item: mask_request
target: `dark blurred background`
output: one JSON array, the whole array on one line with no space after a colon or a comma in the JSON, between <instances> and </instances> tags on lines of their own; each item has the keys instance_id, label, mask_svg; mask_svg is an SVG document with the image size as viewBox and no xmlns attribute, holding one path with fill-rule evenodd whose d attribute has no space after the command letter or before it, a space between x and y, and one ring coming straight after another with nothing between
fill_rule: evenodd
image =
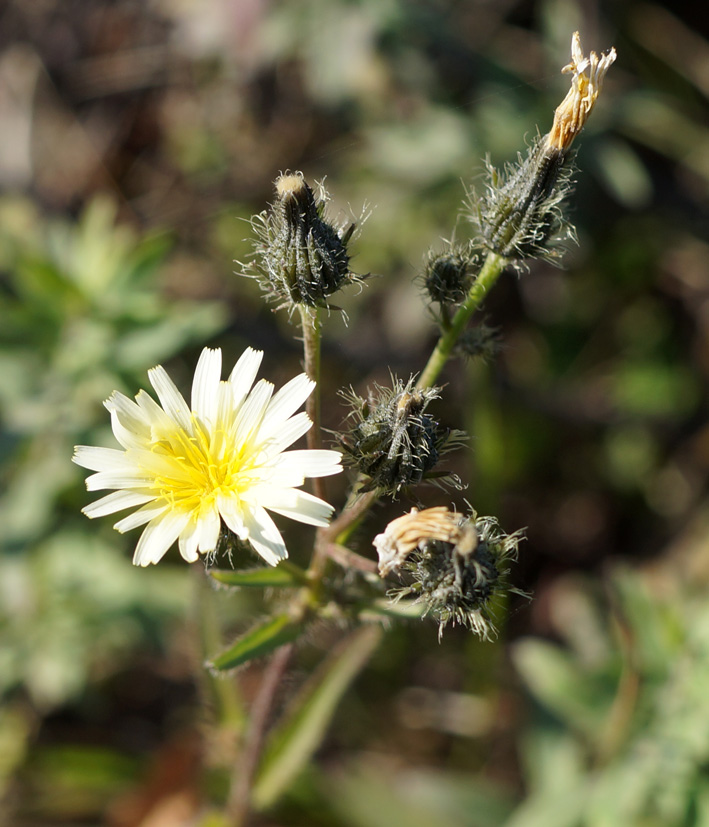
<instances>
[{"instance_id":1,"label":"dark blurred background","mask_svg":"<svg viewBox=\"0 0 709 827\"><path fill-rule=\"evenodd\" d=\"M439 645L434 623L395 627L342 706L313 765L262 823L375 827L379 825L684 825L709 823L709 615L703 605L709 566L707 535L709 300L707 213L709 169L709 19L703 7L687 3L448 0L120 0L18 0L0 5L0 378L2 486L0 501L0 793L9 825L110 825L116 827L206 824L205 807L221 790L199 676L201 657L190 623L195 579L176 553L146 572L129 565L135 540L82 517L83 473L69 463L73 444L111 444L102 400L117 388L130 395L146 384L146 369L162 362L184 388L203 345L222 346L229 364L247 344L266 350L263 373L279 385L301 368L297 327L264 303L256 282L237 275L251 248L249 218L268 204L278 172L299 169L312 181L326 179L333 219L371 212L353 246L355 271L373 274L362 291L349 290L326 320L323 371L324 425L338 429L346 412L335 392L420 371L437 336L417 281L427 249L473 232L457 215L487 156L502 166L548 126L569 82L558 71L568 61L571 33L578 28L585 50L617 47L618 57L578 147L578 174L569 212L579 234L559 269L541 261L501 278L483 313L500 332L504 349L490 364L454 362L446 367L438 417L471 433L470 447L451 461L468 488L461 493L417 492L426 505L454 502L497 517L508 532L526 526L528 535L510 580L534 599L515 596L500 610L498 640L482 644L461 628L448 629ZM215 612L236 630L261 607L253 598L214 593ZM375 511L360 533L361 552L373 556L371 538L412 504L406 498ZM338 633L324 629L298 657L295 687ZM259 664L240 674L246 705L259 682ZM309 534L293 533L293 558L306 561Z\"/></svg>"}]
</instances>

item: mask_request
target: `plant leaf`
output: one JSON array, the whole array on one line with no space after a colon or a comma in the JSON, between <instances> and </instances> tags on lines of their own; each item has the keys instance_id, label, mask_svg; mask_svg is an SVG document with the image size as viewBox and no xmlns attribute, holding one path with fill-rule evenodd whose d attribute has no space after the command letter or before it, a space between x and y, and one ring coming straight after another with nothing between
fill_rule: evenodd
<instances>
[{"instance_id":1,"label":"plant leaf","mask_svg":"<svg viewBox=\"0 0 709 827\"><path fill-rule=\"evenodd\" d=\"M293 641L300 635L304 627L303 622L295 621L288 615L279 615L252 628L236 641L232 646L212 660L209 666L213 669L220 671L232 669L254 658L262 656L285 644Z\"/></svg>"},{"instance_id":2,"label":"plant leaf","mask_svg":"<svg viewBox=\"0 0 709 827\"><path fill-rule=\"evenodd\" d=\"M250 569L246 570L213 570L209 572L210 576L218 582L226 585L250 588L280 588L295 587L303 584L295 572L280 565L276 567Z\"/></svg>"},{"instance_id":3,"label":"plant leaf","mask_svg":"<svg viewBox=\"0 0 709 827\"><path fill-rule=\"evenodd\" d=\"M308 682L295 699L285 718L272 735L255 782L253 800L257 809L264 809L272 805L288 787L318 747L340 700L350 684L365 665L382 637L382 630L375 626L362 628L351 634L325 661L312 680Z\"/></svg>"}]
</instances>

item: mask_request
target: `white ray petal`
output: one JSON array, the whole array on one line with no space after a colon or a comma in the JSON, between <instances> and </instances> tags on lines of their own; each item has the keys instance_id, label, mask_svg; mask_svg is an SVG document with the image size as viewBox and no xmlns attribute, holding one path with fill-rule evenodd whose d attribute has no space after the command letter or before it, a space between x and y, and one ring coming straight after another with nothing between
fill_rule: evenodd
<instances>
[{"instance_id":1,"label":"white ray petal","mask_svg":"<svg viewBox=\"0 0 709 827\"><path fill-rule=\"evenodd\" d=\"M189 520L189 513L181 512L171 512L156 519L147 525L140 538L133 559L134 564L143 567L160 560L177 539Z\"/></svg>"},{"instance_id":2,"label":"white ray petal","mask_svg":"<svg viewBox=\"0 0 709 827\"><path fill-rule=\"evenodd\" d=\"M145 524L157 518L168 511L168 505L163 501L154 501L142 506L136 511L126 516L113 525L114 529L123 533Z\"/></svg>"},{"instance_id":3,"label":"white ray petal","mask_svg":"<svg viewBox=\"0 0 709 827\"><path fill-rule=\"evenodd\" d=\"M219 512L227 527L242 540L246 538L247 534L244 521L244 513L236 497L232 496L227 496L222 494L217 497L217 505Z\"/></svg>"},{"instance_id":4,"label":"white ray petal","mask_svg":"<svg viewBox=\"0 0 709 827\"><path fill-rule=\"evenodd\" d=\"M269 456L273 457L281 452L285 448L289 446L306 433L312 426L312 422L306 413L302 412L290 418L278 431L263 447L268 452Z\"/></svg>"},{"instance_id":5,"label":"white ray petal","mask_svg":"<svg viewBox=\"0 0 709 827\"><path fill-rule=\"evenodd\" d=\"M142 505L155 499L154 495L150 494L127 490L119 490L111 493L88 505L81 510L90 519L106 516L125 509Z\"/></svg>"},{"instance_id":6,"label":"white ray petal","mask_svg":"<svg viewBox=\"0 0 709 827\"><path fill-rule=\"evenodd\" d=\"M309 379L306 374L300 374L285 385L273 398L269 404L258 435L259 441L267 439L277 432L282 425L300 408L315 388L315 382Z\"/></svg>"},{"instance_id":7,"label":"white ray petal","mask_svg":"<svg viewBox=\"0 0 709 827\"><path fill-rule=\"evenodd\" d=\"M244 402L237 414L233 440L238 444L249 442L260 426L274 388L273 384L264 380L260 380Z\"/></svg>"},{"instance_id":8,"label":"white ray petal","mask_svg":"<svg viewBox=\"0 0 709 827\"><path fill-rule=\"evenodd\" d=\"M195 562L199 556L198 549L200 522L191 520L179 536L178 541L179 551L182 557L188 562Z\"/></svg>"},{"instance_id":9,"label":"white ray petal","mask_svg":"<svg viewBox=\"0 0 709 827\"><path fill-rule=\"evenodd\" d=\"M215 424L218 401L218 390L221 377L222 363L221 349L204 348L200 356L194 375L191 398L192 410L201 421L206 424Z\"/></svg>"},{"instance_id":10,"label":"white ray petal","mask_svg":"<svg viewBox=\"0 0 709 827\"><path fill-rule=\"evenodd\" d=\"M165 412L186 431L191 431L191 413L184 398L170 377L162 366L157 366L148 372L149 379L155 390Z\"/></svg>"},{"instance_id":11,"label":"white ray petal","mask_svg":"<svg viewBox=\"0 0 709 827\"><path fill-rule=\"evenodd\" d=\"M117 449L81 445L75 447L72 459L74 463L90 470L99 471L104 471L125 470L135 468L130 459L126 457L125 452Z\"/></svg>"},{"instance_id":12,"label":"white ray petal","mask_svg":"<svg viewBox=\"0 0 709 827\"><path fill-rule=\"evenodd\" d=\"M283 539L274 522L263 508L254 508L245 512L245 526L248 531L248 540L260 556L270 565L275 566L279 561L288 557L288 553Z\"/></svg>"},{"instance_id":13,"label":"white ray petal","mask_svg":"<svg viewBox=\"0 0 709 827\"><path fill-rule=\"evenodd\" d=\"M268 505L264 502L261 503L270 510L296 521L311 525L322 527L329 525L330 517L335 509L326 502L306 492L295 490L296 500L294 504L289 506Z\"/></svg>"},{"instance_id":14,"label":"white ray petal","mask_svg":"<svg viewBox=\"0 0 709 827\"><path fill-rule=\"evenodd\" d=\"M142 488L150 488L154 483L154 479L147 476L138 469L132 471L128 469L125 471L110 471L100 472L89 476L86 480L86 487L88 491L95 491L111 489Z\"/></svg>"},{"instance_id":15,"label":"white ray petal","mask_svg":"<svg viewBox=\"0 0 709 827\"><path fill-rule=\"evenodd\" d=\"M199 529L198 536L198 546L201 553L213 551L217 545L221 529L221 521L218 509L215 505L209 509L203 511L200 515L198 522Z\"/></svg>"},{"instance_id":16,"label":"white ray petal","mask_svg":"<svg viewBox=\"0 0 709 827\"><path fill-rule=\"evenodd\" d=\"M150 436L150 423L145 413L136 402L130 399L116 390L103 404L110 413L113 432L120 444L125 448L134 447Z\"/></svg>"},{"instance_id":17,"label":"white ray petal","mask_svg":"<svg viewBox=\"0 0 709 827\"><path fill-rule=\"evenodd\" d=\"M342 455L338 451L323 449L316 450L297 450L281 453L275 465L279 472L283 470L293 470L301 472L302 476L311 478L328 476L336 474L342 471Z\"/></svg>"},{"instance_id":18,"label":"white ray petal","mask_svg":"<svg viewBox=\"0 0 709 827\"><path fill-rule=\"evenodd\" d=\"M251 348L247 348L236 363L229 377L228 381L233 389L235 406L240 405L249 393L257 375L263 356L263 352L255 350Z\"/></svg>"},{"instance_id":19,"label":"white ray petal","mask_svg":"<svg viewBox=\"0 0 709 827\"><path fill-rule=\"evenodd\" d=\"M171 432L176 427L176 423L145 390L141 390L136 396L136 402L144 413L150 424L150 434L151 438L161 438L163 433Z\"/></svg>"}]
</instances>

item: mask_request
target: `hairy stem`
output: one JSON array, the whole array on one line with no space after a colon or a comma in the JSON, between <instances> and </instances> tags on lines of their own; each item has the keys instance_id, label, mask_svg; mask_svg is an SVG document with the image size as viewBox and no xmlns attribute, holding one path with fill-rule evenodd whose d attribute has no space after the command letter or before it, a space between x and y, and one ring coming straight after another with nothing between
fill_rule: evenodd
<instances>
[{"instance_id":1,"label":"hairy stem","mask_svg":"<svg viewBox=\"0 0 709 827\"><path fill-rule=\"evenodd\" d=\"M262 752L268 721L273 704L274 698L291 655L293 644L287 644L275 652L264 673L261 685L252 706L249 724L245 737L241 756L235 767L226 810L227 817L232 827L246 827L251 807L251 798L254 778Z\"/></svg>"},{"instance_id":2,"label":"hairy stem","mask_svg":"<svg viewBox=\"0 0 709 827\"><path fill-rule=\"evenodd\" d=\"M318 309L299 305L303 337L304 357L304 370L308 377L316 383L315 389L306 401L306 411L313 424L307 435L308 449L317 449L321 447L320 409L321 405L320 380L320 358L321 336L322 327ZM314 483L317 490L322 478L315 478ZM321 497L322 493L316 490L317 495Z\"/></svg>"},{"instance_id":3,"label":"hairy stem","mask_svg":"<svg viewBox=\"0 0 709 827\"><path fill-rule=\"evenodd\" d=\"M495 283L509 262L509 260L493 252L489 252L478 276L471 288L467 297L441 335L429 359L416 384L417 388L422 389L433 385L453 351L454 346L474 312L479 308L488 292ZM340 514L327 529L320 529L318 544L325 554L329 543L334 542L343 546L358 523L379 498L375 490L359 496L351 496ZM354 488L363 481L358 480Z\"/></svg>"},{"instance_id":4,"label":"hairy stem","mask_svg":"<svg viewBox=\"0 0 709 827\"><path fill-rule=\"evenodd\" d=\"M494 284L508 263L507 259L493 252L489 252L484 263L465 300L456 313L447 328L442 334L416 384L416 388L421 389L432 386L435 382L450 356L457 341L474 312L479 308L487 293Z\"/></svg>"}]
</instances>

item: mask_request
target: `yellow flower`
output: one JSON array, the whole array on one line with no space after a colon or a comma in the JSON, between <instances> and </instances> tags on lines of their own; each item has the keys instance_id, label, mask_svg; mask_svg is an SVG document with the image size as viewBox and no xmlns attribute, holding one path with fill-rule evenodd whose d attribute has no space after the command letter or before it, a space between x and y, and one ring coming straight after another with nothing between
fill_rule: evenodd
<instances>
[{"instance_id":1,"label":"yellow flower","mask_svg":"<svg viewBox=\"0 0 709 827\"><path fill-rule=\"evenodd\" d=\"M113 432L124 450L77 445L73 462L96 472L86 480L88 491L114 490L82 510L91 519L135 507L139 508L114 525L120 533L145 524L132 561L141 566L157 563L176 540L182 557L191 563L216 547L223 523L241 539L247 541L272 566L288 555L284 540L266 509L312 526L326 526L334 508L324 501L298 489L307 478L326 476L341 472L340 453L329 450L285 450L313 425L305 412L295 413L316 386L305 374L298 375L273 396L274 385L262 379L253 387L263 353L248 348L237 362L227 381L221 381L221 351L205 348L199 360L192 385L191 409L162 366L149 370L149 378L161 405L142 389L133 401L117 391L104 403L111 415Z\"/></svg>"}]
</instances>

